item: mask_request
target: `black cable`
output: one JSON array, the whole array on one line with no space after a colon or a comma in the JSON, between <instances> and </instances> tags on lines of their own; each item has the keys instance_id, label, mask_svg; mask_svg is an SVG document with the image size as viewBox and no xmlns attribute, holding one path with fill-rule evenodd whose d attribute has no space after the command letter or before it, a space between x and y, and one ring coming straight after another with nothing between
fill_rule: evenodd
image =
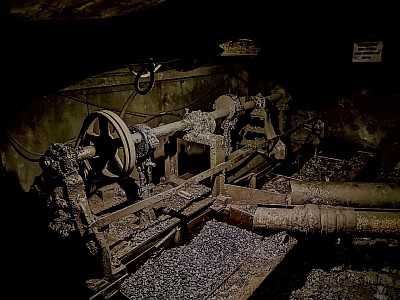
<instances>
[{"instance_id":1,"label":"black cable","mask_svg":"<svg viewBox=\"0 0 400 300\"><path fill-rule=\"evenodd\" d=\"M126 100L120 111L119 116L122 120L124 117L128 108L137 94L135 90L133 90Z\"/></svg>"},{"instance_id":2,"label":"black cable","mask_svg":"<svg viewBox=\"0 0 400 300\"><path fill-rule=\"evenodd\" d=\"M63 93L58 92L57 94L65 98L75 101L85 104L86 104L100 108L109 110L115 112L120 113L120 110L115 108L97 104L88 102L84 100L73 96L67 95ZM126 114L133 115L139 117L143 117L155 116L152 114L138 113L132 112L126 112Z\"/></svg>"},{"instance_id":3,"label":"black cable","mask_svg":"<svg viewBox=\"0 0 400 300\"><path fill-rule=\"evenodd\" d=\"M96 87L84 89L79 89L67 90L72 92L77 91L81 91L85 90L86 94L89 95L109 94L112 94L117 92L134 91L134 88L132 87L132 83L128 83L130 84L122 84L109 86L101 87ZM98 90L101 89L101 91L95 91ZM108 90L111 89L113 90Z\"/></svg>"},{"instance_id":4,"label":"black cable","mask_svg":"<svg viewBox=\"0 0 400 300\"><path fill-rule=\"evenodd\" d=\"M7 136L10 142L10 144L16 152L20 155L25 159L31 162L39 162L43 154L39 154L31 151L27 149L18 142L18 141L14 139L8 130L7 128L6 130ZM23 152L23 151L35 157L37 158L30 157L24 153Z\"/></svg>"},{"instance_id":5,"label":"black cable","mask_svg":"<svg viewBox=\"0 0 400 300\"><path fill-rule=\"evenodd\" d=\"M161 112L157 114L153 114L141 113L126 111L126 114L135 116L140 117L149 117L149 116L153 117L164 114L172 113L176 111L182 110L191 106L201 101L202 101L208 97L215 91L223 85L230 77L228 77L220 84L209 93L195 101L183 107L167 111ZM86 105L89 105L104 109L107 109L114 112L121 113L121 111L115 108L97 104L86 101L77 97L71 96L61 92L56 93L65 98L82 103Z\"/></svg>"},{"instance_id":6,"label":"black cable","mask_svg":"<svg viewBox=\"0 0 400 300\"><path fill-rule=\"evenodd\" d=\"M155 114L142 113L127 111L122 115L126 114L135 116L140 117L156 117L168 114L188 108L206 99L210 96L224 84L233 77L240 78L244 83L248 85L248 82L240 76L236 74L229 74L229 76L223 80L220 84L205 95L194 101L185 106L166 111ZM58 91L58 95L78 102L109 110L121 114L124 107L128 107L132 99L131 98L133 95L133 99L136 96L133 91L128 98L121 110L114 108L102 105L91 103L82 99L59 92Z\"/></svg>"},{"instance_id":7,"label":"black cable","mask_svg":"<svg viewBox=\"0 0 400 300\"><path fill-rule=\"evenodd\" d=\"M87 112L88 116L90 113L89 104L87 99L87 95L85 93L85 98L86 104Z\"/></svg>"}]
</instances>

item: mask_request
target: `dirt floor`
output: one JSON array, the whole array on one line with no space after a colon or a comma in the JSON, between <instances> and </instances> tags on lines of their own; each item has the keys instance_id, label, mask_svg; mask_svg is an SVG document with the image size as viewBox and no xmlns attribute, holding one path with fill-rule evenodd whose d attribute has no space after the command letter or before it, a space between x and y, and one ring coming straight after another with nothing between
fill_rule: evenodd
<instances>
[{"instance_id":1,"label":"dirt floor","mask_svg":"<svg viewBox=\"0 0 400 300\"><path fill-rule=\"evenodd\" d=\"M286 278L287 284L273 298L290 300L311 299L325 300L352 299L366 300L370 299L387 300L395 300L400 299L400 240L395 240L357 238L338 242L318 240L304 242L303 247L297 254L296 263L287 271L292 274ZM265 299L272 299L265 295Z\"/></svg>"}]
</instances>

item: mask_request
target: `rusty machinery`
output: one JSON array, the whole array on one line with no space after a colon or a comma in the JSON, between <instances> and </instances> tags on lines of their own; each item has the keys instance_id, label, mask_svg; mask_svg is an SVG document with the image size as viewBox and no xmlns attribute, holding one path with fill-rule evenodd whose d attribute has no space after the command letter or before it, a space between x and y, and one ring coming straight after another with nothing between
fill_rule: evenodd
<instances>
[{"instance_id":1,"label":"rusty machinery","mask_svg":"<svg viewBox=\"0 0 400 300\"><path fill-rule=\"evenodd\" d=\"M288 112L292 99L286 91L278 85L268 97L258 94L247 100L233 95L222 95L215 102L213 112L188 111L182 120L153 128L145 124L126 125L115 113L107 110L96 111L88 115L84 121L75 146L55 142L47 151L41 161L45 185L50 228L63 236L77 235L93 258L96 269L87 280L89 299L107 299L118 293L119 285L149 254L169 244L180 244L186 233L195 232L196 226L208 219L215 218L259 232L266 230L301 232L399 235L400 231L400 219L397 210L399 203L399 190L397 186L383 184L334 182L318 181L312 183L294 178L274 177L280 187L288 187L286 191L274 192L258 189L256 182L261 175L288 160L288 150L295 151L308 142L318 144L324 133L324 123L319 115L312 113L298 114L293 118ZM184 174L180 172L180 151L186 151L192 145L200 145L207 150L207 165L195 174L186 168ZM164 154L163 174L154 176L154 152L161 149ZM238 122L242 117L247 121L237 130ZM236 184L247 180L248 186ZM342 178L353 173L347 172Z\"/></svg>"}]
</instances>

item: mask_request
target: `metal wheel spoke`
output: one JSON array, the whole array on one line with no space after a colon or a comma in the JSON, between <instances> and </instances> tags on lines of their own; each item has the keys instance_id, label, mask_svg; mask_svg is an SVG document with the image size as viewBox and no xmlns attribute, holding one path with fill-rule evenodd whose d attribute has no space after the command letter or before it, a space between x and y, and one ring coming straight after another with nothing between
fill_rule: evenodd
<instances>
[{"instance_id":1,"label":"metal wheel spoke","mask_svg":"<svg viewBox=\"0 0 400 300\"><path fill-rule=\"evenodd\" d=\"M100 136L105 137L110 136L110 132L108 120L107 119L103 117L99 117L98 122L99 120L99 126Z\"/></svg>"},{"instance_id":2,"label":"metal wheel spoke","mask_svg":"<svg viewBox=\"0 0 400 300\"><path fill-rule=\"evenodd\" d=\"M89 142L94 145L96 145L99 138L99 135L93 132L87 132L85 135L85 139Z\"/></svg>"},{"instance_id":3,"label":"metal wheel spoke","mask_svg":"<svg viewBox=\"0 0 400 300\"><path fill-rule=\"evenodd\" d=\"M123 144L121 138L115 138L111 140L110 140L109 144L110 148L112 148L114 152L118 150L118 148L123 147Z\"/></svg>"}]
</instances>

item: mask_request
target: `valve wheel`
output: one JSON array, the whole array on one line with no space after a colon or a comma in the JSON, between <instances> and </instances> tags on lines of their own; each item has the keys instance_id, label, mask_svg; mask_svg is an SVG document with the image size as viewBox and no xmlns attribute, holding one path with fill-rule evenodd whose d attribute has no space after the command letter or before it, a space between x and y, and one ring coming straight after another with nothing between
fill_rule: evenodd
<instances>
[{"instance_id":1,"label":"valve wheel","mask_svg":"<svg viewBox=\"0 0 400 300\"><path fill-rule=\"evenodd\" d=\"M134 169L136 160L136 156L135 145L130 132L127 126L119 116L108 110L101 110L89 114L84 121L75 146L93 146L96 150L96 155L84 161L89 172L100 173L107 177L126 177L130 175Z\"/></svg>"}]
</instances>

